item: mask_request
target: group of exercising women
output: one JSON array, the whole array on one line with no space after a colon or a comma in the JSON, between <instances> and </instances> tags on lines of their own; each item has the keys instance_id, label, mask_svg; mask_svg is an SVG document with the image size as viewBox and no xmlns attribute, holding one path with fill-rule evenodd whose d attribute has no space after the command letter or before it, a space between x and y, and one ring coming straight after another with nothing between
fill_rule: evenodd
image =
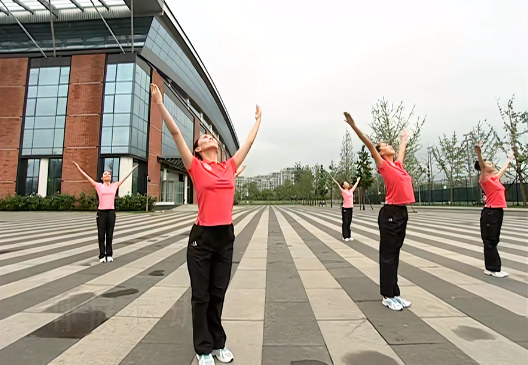
<instances>
[{"instance_id":1,"label":"group of exercising women","mask_svg":"<svg viewBox=\"0 0 528 365\"><path fill-rule=\"evenodd\" d=\"M179 128L165 107L160 90L155 84L151 84L152 106L158 109L175 142L184 164L193 182L198 202L198 216L190 232L187 250L187 263L192 292L192 319L194 347L199 365L214 365L216 359L224 364L233 361L233 355L226 347L226 336L221 319L224 300L231 275L235 236L232 213L235 190L235 178L245 168L242 164L255 141L261 122L261 108L256 106L255 123L246 141L229 161L220 162L218 154L219 141L211 134L201 134L190 151ZM408 219L407 205L415 202L412 180L403 165L408 135L403 131L397 156L392 146L382 142L375 145L362 133L349 113L344 112L345 120L369 150L385 183L386 189L386 201L379 213L378 222L380 234L379 254L380 290L383 305L397 312L411 306L411 302L401 298L398 283L398 268L400 252L405 238ZM505 189L500 180L513 157L508 155L508 163L499 172L490 161L483 161L480 144L474 147L478 158L474 168L480 171L480 184L487 198L480 220L481 234L484 246L485 274L497 277L508 276L501 269L500 257L497 249L506 202ZM97 217L100 262L113 262L112 238L115 221L114 199L117 189L132 172L120 181L112 183L111 171L103 171L102 182L97 183L91 178L75 163L80 172L95 188L99 198ZM351 230L354 191L360 182L359 177L352 187L347 181L341 185L334 179L339 186L343 197L342 215L343 219L342 232L344 241L352 241Z\"/></svg>"}]
</instances>

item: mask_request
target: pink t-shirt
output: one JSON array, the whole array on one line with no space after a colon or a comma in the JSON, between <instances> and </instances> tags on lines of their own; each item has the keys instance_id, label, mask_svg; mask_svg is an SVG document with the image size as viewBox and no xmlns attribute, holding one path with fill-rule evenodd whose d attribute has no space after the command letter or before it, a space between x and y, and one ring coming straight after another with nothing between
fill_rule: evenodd
<instances>
[{"instance_id":1,"label":"pink t-shirt","mask_svg":"<svg viewBox=\"0 0 528 365\"><path fill-rule=\"evenodd\" d=\"M415 203L415 198L412 183L412 179L399 161L392 162L390 161L384 160L382 164L378 169L378 171L383 177L386 187L386 204L391 205L405 205Z\"/></svg>"},{"instance_id":2,"label":"pink t-shirt","mask_svg":"<svg viewBox=\"0 0 528 365\"><path fill-rule=\"evenodd\" d=\"M343 208L353 208L353 194L352 190L344 189L341 188L341 192L343 199Z\"/></svg>"},{"instance_id":3,"label":"pink t-shirt","mask_svg":"<svg viewBox=\"0 0 528 365\"><path fill-rule=\"evenodd\" d=\"M118 189L118 183L111 183L110 185L106 185L102 183L98 183L95 187L99 200L99 205L98 209L103 210L111 210L116 208L114 206L115 196Z\"/></svg>"},{"instance_id":4,"label":"pink t-shirt","mask_svg":"<svg viewBox=\"0 0 528 365\"><path fill-rule=\"evenodd\" d=\"M191 176L196 193L198 202L198 215L196 224L203 226L209 226L228 225L233 223L232 213L235 190L235 181L236 165L233 157L230 160L219 163L207 160L202 161L193 156L192 164L188 171Z\"/></svg>"},{"instance_id":5,"label":"pink t-shirt","mask_svg":"<svg viewBox=\"0 0 528 365\"><path fill-rule=\"evenodd\" d=\"M505 194L505 188L499 179L495 176L486 177L485 181L479 182L486 196L486 207L491 208L506 208L507 206Z\"/></svg>"}]
</instances>

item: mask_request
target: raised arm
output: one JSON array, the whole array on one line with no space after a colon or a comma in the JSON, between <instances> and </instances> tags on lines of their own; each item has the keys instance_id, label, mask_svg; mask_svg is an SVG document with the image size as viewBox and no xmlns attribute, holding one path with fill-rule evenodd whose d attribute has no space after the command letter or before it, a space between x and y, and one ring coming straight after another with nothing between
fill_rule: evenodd
<instances>
[{"instance_id":1,"label":"raised arm","mask_svg":"<svg viewBox=\"0 0 528 365\"><path fill-rule=\"evenodd\" d=\"M407 131L405 130L402 131L402 136L399 148L398 156L397 161L399 161L402 165L404 160L406 148L408 137Z\"/></svg>"},{"instance_id":2,"label":"raised arm","mask_svg":"<svg viewBox=\"0 0 528 365\"><path fill-rule=\"evenodd\" d=\"M243 166L240 166L237 170L235 174L235 178L239 176L245 169L246 165L241 165Z\"/></svg>"},{"instance_id":3,"label":"raised arm","mask_svg":"<svg viewBox=\"0 0 528 365\"><path fill-rule=\"evenodd\" d=\"M342 190L342 188L340 184L330 175L331 178L340 189Z\"/></svg>"},{"instance_id":4,"label":"raised arm","mask_svg":"<svg viewBox=\"0 0 528 365\"><path fill-rule=\"evenodd\" d=\"M497 174L496 177L500 180L510 166L511 162L513 158L513 151L510 151L508 155L508 158L506 163Z\"/></svg>"},{"instance_id":5,"label":"raised arm","mask_svg":"<svg viewBox=\"0 0 528 365\"><path fill-rule=\"evenodd\" d=\"M163 119L175 142L177 148L182 158L185 168L188 169L191 167L193 159L193 154L187 145L180 130L167 110L164 105L161 93L157 85L151 83L151 95L153 104L157 107L160 112Z\"/></svg>"},{"instance_id":6,"label":"raised arm","mask_svg":"<svg viewBox=\"0 0 528 365\"><path fill-rule=\"evenodd\" d=\"M351 116L348 112L344 113L346 120L346 121L352 128L356 134L369 150L376 163L377 167L381 167L382 163L383 165L383 160L373 143L365 136L363 134L358 128L355 123L355 122Z\"/></svg>"},{"instance_id":7,"label":"raised arm","mask_svg":"<svg viewBox=\"0 0 528 365\"><path fill-rule=\"evenodd\" d=\"M475 151L477 155L480 168L480 176L479 180L481 181L485 181L485 175L486 175L485 171L485 167L484 162L482 156L481 148L482 146L482 142L479 142L475 147Z\"/></svg>"},{"instance_id":8,"label":"raised arm","mask_svg":"<svg viewBox=\"0 0 528 365\"><path fill-rule=\"evenodd\" d=\"M358 178L356 182L351 189L351 190L353 193L356 189L361 179L361 177L358 177Z\"/></svg>"},{"instance_id":9,"label":"raised arm","mask_svg":"<svg viewBox=\"0 0 528 365\"><path fill-rule=\"evenodd\" d=\"M117 182L118 186L119 187L133 172L138 166L137 164L130 172L130 173L123 178L119 181Z\"/></svg>"},{"instance_id":10,"label":"raised arm","mask_svg":"<svg viewBox=\"0 0 528 365\"><path fill-rule=\"evenodd\" d=\"M89 183L94 187L98 184L97 183L81 169L79 165L74 161L73 162L75 166L76 166L78 170Z\"/></svg>"},{"instance_id":11,"label":"raised arm","mask_svg":"<svg viewBox=\"0 0 528 365\"><path fill-rule=\"evenodd\" d=\"M254 142L258 132L261 122L261 117L262 113L260 108L257 104L256 109L255 117L256 121L245 142L235 154L233 157L237 168L242 164L250 150Z\"/></svg>"}]
</instances>

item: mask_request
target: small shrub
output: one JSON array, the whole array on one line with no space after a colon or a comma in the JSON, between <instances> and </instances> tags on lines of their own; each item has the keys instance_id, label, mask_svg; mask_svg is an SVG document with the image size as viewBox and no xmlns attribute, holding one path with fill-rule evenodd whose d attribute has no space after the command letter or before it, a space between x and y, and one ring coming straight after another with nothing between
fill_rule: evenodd
<instances>
[{"instance_id":1,"label":"small shrub","mask_svg":"<svg viewBox=\"0 0 528 365\"><path fill-rule=\"evenodd\" d=\"M8 195L0 198L0 211L70 211L74 210L81 211L95 211L98 207L98 200L97 195L87 195L83 192L77 197L67 194L60 194L44 197L34 194L24 196L16 195ZM116 197L115 202L115 207L117 211L145 211L145 206L148 198L144 195L137 194L135 195L129 195L122 197ZM157 199L149 196L148 199L149 211L151 211Z\"/></svg>"}]
</instances>

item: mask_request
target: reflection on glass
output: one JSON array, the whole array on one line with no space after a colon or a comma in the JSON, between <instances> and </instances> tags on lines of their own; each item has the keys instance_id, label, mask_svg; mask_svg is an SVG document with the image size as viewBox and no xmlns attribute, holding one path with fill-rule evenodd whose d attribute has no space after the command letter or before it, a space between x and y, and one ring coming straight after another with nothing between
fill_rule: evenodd
<instances>
[{"instance_id":1,"label":"reflection on glass","mask_svg":"<svg viewBox=\"0 0 528 365\"><path fill-rule=\"evenodd\" d=\"M62 153L62 149L64 141L64 129L67 104L68 86L70 71L70 66L63 67L49 67L35 68L30 70L30 77L28 91L27 95L22 154L25 155L45 155L55 153Z\"/></svg>"}]
</instances>

